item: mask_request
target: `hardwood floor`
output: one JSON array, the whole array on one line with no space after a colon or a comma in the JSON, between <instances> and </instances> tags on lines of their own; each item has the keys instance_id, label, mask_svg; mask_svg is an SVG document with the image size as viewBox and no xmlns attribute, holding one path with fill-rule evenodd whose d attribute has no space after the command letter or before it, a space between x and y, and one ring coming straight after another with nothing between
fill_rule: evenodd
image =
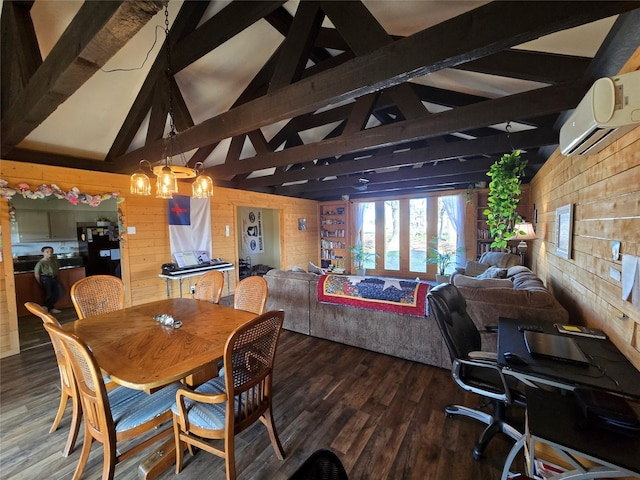
<instances>
[{"instance_id":1,"label":"hardwood floor","mask_svg":"<svg viewBox=\"0 0 640 480\"><path fill-rule=\"evenodd\" d=\"M18 325L21 351L42 345L50 343L49 336L43 326L42 320L38 317L34 315L29 314L19 317L18 321ZM58 314L54 314L58 321L62 324L76 320L78 318L74 308L65 308Z\"/></svg>"},{"instance_id":2,"label":"hardwood floor","mask_svg":"<svg viewBox=\"0 0 640 480\"><path fill-rule=\"evenodd\" d=\"M479 462L472 460L471 450L483 426L477 422L463 417L445 418L444 408L449 402L476 406L479 398L462 391L453 381L448 371L290 332L284 330L278 348L274 382L274 405L276 425L286 454L285 461L278 460L270 444L265 428L259 423L236 437L236 462L239 479L287 479L311 453L320 448L331 448L342 459L351 480L405 479L432 480L498 479L512 441L500 435L490 443L486 458ZM59 402L59 378L51 344L32 348L20 354L2 360L0 374L0 479L71 479L80 453L83 432L72 454L66 458L61 454L69 428L70 405L57 432L48 433ZM220 480L226 478L223 459L198 451L195 456L186 455L183 472L177 476L172 469L163 474L162 479ZM101 478L102 446L94 445L82 479ZM148 452L123 462L116 467L116 479L136 479L138 465Z\"/></svg>"}]
</instances>

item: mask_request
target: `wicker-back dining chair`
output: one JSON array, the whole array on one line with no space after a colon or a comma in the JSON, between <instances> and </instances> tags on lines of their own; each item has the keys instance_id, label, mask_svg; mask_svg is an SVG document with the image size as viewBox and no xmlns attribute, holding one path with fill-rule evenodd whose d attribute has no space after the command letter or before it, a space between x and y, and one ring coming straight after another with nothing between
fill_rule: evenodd
<instances>
[{"instance_id":1,"label":"wicker-back dining chair","mask_svg":"<svg viewBox=\"0 0 640 480\"><path fill-rule=\"evenodd\" d=\"M75 335L53 324L44 324L52 339L59 341L71 365L84 416L84 442L78 463L72 480L79 480L89 457L94 439L103 444L103 465L102 480L113 480L116 465L145 449L171 433L171 428L159 428L171 418L171 405L175 402L176 394L181 385L177 382L167 386L152 394L120 386L107 392L100 369L89 347ZM136 443L127 443L127 450L118 449L119 442L132 439L152 431L153 434L144 435L144 440Z\"/></svg>"},{"instance_id":2,"label":"wicker-back dining chair","mask_svg":"<svg viewBox=\"0 0 640 480\"><path fill-rule=\"evenodd\" d=\"M195 285L195 294L194 298L198 300L208 301L212 303L219 304L224 285L224 276L222 272L218 271L210 271L199 278Z\"/></svg>"},{"instance_id":3,"label":"wicker-back dining chair","mask_svg":"<svg viewBox=\"0 0 640 480\"><path fill-rule=\"evenodd\" d=\"M57 361L60 378L60 385L61 395L59 407L52 426L49 433L56 431L64 414L69 399L71 399L72 406L71 411L71 422L69 434L63 452L64 457L68 456L73 449L78 435L82 412L70 363L64 352L62 345L55 337L51 336L51 339ZM49 324L60 327L58 320L39 305L33 302L25 302L25 306L29 312L41 318L44 325Z\"/></svg>"},{"instance_id":4,"label":"wicker-back dining chair","mask_svg":"<svg viewBox=\"0 0 640 480\"><path fill-rule=\"evenodd\" d=\"M257 315L264 313L268 292L268 286L266 281L263 277L257 276L251 276L242 280L237 284L234 295L234 308L251 312Z\"/></svg>"},{"instance_id":5,"label":"wicker-back dining chair","mask_svg":"<svg viewBox=\"0 0 640 480\"><path fill-rule=\"evenodd\" d=\"M124 284L122 280L116 276L106 275L94 275L83 278L72 285L70 292L71 298L77 314L78 318L81 319L94 315L116 311L124 308Z\"/></svg>"},{"instance_id":6,"label":"wicker-back dining chair","mask_svg":"<svg viewBox=\"0 0 640 480\"><path fill-rule=\"evenodd\" d=\"M224 375L212 379L193 390L179 389L173 408L174 437L176 441L176 473L181 472L184 442L192 454L194 446L225 459L227 480L236 480L234 436L259 420L266 426L275 452L279 459L284 459L284 452L278 437L273 418L272 405L272 381L275 353L284 318L284 311L269 311L238 327L230 336L225 346L224 357ZM223 448L214 445L206 439L222 439Z\"/></svg>"}]
</instances>

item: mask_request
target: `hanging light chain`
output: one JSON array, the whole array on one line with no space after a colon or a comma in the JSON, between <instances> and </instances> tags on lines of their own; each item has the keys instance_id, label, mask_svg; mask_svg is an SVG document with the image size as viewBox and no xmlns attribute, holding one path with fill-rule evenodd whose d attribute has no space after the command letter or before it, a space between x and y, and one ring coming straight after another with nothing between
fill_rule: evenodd
<instances>
[{"instance_id":1,"label":"hanging light chain","mask_svg":"<svg viewBox=\"0 0 640 480\"><path fill-rule=\"evenodd\" d=\"M170 127L170 139L176 134L174 117L172 88L173 74L171 64L171 59L170 36L169 37L170 29L169 24L168 1L165 4L164 12L165 16L165 43L166 65L166 77L169 97L168 100L169 104L168 107L168 111Z\"/></svg>"}]
</instances>

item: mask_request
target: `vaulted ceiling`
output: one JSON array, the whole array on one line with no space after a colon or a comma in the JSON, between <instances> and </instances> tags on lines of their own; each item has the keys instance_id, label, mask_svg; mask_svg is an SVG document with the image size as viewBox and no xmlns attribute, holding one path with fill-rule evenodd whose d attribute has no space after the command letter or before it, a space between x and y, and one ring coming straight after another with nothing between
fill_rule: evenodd
<instances>
[{"instance_id":1,"label":"vaulted ceiling","mask_svg":"<svg viewBox=\"0 0 640 480\"><path fill-rule=\"evenodd\" d=\"M640 44L640 2L514 1L505 2L395 1L170 1L169 6L169 51L163 50L165 19L162 1L4 1L2 7L1 157L5 159L119 173L133 173L142 158L156 164L170 150L173 163L202 163L217 185L319 200L349 197L393 196L433 190L463 188L487 180L486 170L501 154L517 148L526 152L528 181L558 145L558 129L597 77L615 75ZM177 134L168 142L171 110Z\"/></svg>"}]
</instances>

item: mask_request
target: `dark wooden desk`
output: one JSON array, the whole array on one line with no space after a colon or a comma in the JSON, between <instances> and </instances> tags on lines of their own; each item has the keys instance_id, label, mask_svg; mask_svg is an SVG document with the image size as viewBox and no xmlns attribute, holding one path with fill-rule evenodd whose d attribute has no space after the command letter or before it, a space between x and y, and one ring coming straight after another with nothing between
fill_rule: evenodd
<instances>
[{"instance_id":1,"label":"dark wooden desk","mask_svg":"<svg viewBox=\"0 0 640 480\"><path fill-rule=\"evenodd\" d=\"M527 398L526 429L525 435L515 444L506 460L501 480L506 480L509 468L518 451L525 446L531 459L537 443L545 444L559 454L570 466L571 474L565 473L559 478L570 478L578 480L601 478L640 477L640 437L623 434L598 427L585 419L580 410L572 393L563 393L531 388L527 388L526 394ZM533 462L529 462L528 474L533 476ZM632 408L640 411L640 404L631 403Z\"/></svg>"},{"instance_id":2,"label":"dark wooden desk","mask_svg":"<svg viewBox=\"0 0 640 480\"><path fill-rule=\"evenodd\" d=\"M115 382L126 387L148 391L185 378L216 362L223 357L225 344L231 333L239 326L254 318L256 314L199 300L178 298L163 300L127 308L119 311L90 317L63 325L64 329L74 333L89 345L100 367ZM175 463L175 441L172 437L140 464L139 475L148 480L156 478ZM180 329L162 325L153 319L156 314L168 313L183 323Z\"/></svg>"},{"instance_id":3,"label":"dark wooden desk","mask_svg":"<svg viewBox=\"0 0 640 480\"><path fill-rule=\"evenodd\" d=\"M579 386L605 390L626 396L640 399L640 373L617 348L611 341L574 336L577 343L590 360L590 365L585 367L549 359L530 356L525 343L523 332L518 330L518 325L532 323L506 318L500 318L498 333L498 362L503 368L504 373L515 377L528 386L548 385L570 391ZM525 366L507 362L504 358L504 353L508 351L516 353L526 359L529 365ZM550 322L539 322L545 333L561 335Z\"/></svg>"},{"instance_id":4,"label":"dark wooden desk","mask_svg":"<svg viewBox=\"0 0 640 480\"><path fill-rule=\"evenodd\" d=\"M498 333L498 362L503 368L503 372L518 379L529 387L545 386L545 389L527 388L527 427L525 435L514 445L505 462L502 479L506 479L510 465L520 449L526 445L531 459L535 450L535 443L545 443L561 454L573 467L571 478L579 479L634 477L640 472L640 440L600 429L586 428L581 414L570 391L582 387L605 390L634 399L640 399L640 373L608 339L604 340L572 336L590 360L590 366L580 366L545 358L530 356L526 346L523 332L518 330L518 325L533 323L500 317ZM508 351L521 355L529 365L521 365L507 362L503 356ZM551 322L539 322L545 333L560 335ZM582 464L578 457L585 458L597 464L595 469ZM533 475L533 466L530 460L528 474ZM549 386L560 390L549 391Z\"/></svg>"},{"instance_id":5,"label":"dark wooden desk","mask_svg":"<svg viewBox=\"0 0 640 480\"><path fill-rule=\"evenodd\" d=\"M64 329L72 332L89 345L100 367L115 382L126 387L148 391L184 378L205 366L222 358L227 337L240 325L254 318L255 314L207 302L190 299L167 299L124 309L119 311L90 317L63 325ZM155 314L168 313L182 322L182 326L176 329L162 325L153 319Z\"/></svg>"}]
</instances>

